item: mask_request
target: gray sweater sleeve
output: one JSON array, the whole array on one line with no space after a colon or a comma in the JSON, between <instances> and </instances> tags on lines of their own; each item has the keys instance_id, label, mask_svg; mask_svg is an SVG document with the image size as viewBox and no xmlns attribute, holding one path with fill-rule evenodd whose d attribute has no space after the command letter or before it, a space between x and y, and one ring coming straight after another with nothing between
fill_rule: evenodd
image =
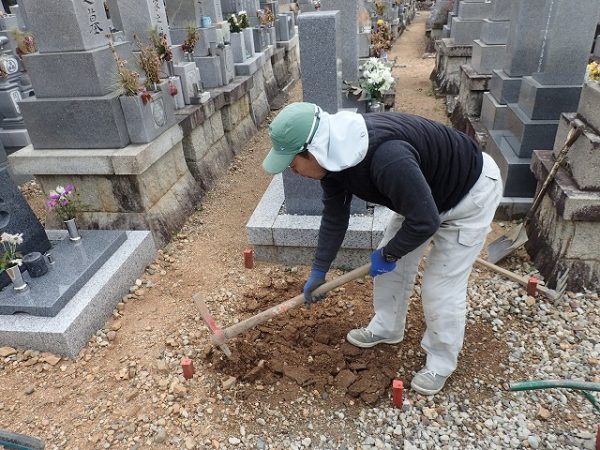
<instances>
[{"instance_id":1,"label":"gray sweater sleeve","mask_svg":"<svg viewBox=\"0 0 600 450\"><path fill-rule=\"evenodd\" d=\"M318 244L313 265L313 268L326 272L328 271L340 248L345 236L349 222L352 194L346 191L341 185L336 182L326 180L322 180L321 183L323 190L323 201L324 207L321 220L318 239Z\"/></svg>"}]
</instances>

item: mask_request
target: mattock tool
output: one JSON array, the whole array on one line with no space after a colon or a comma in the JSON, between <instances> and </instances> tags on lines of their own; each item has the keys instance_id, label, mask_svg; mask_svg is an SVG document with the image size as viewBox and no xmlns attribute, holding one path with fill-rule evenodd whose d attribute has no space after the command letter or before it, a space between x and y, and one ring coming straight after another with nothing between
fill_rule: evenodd
<instances>
[{"instance_id":1,"label":"mattock tool","mask_svg":"<svg viewBox=\"0 0 600 450\"><path fill-rule=\"evenodd\" d=\"M274 306L256 315L250 317L225 329L220 328L211 314L201 295L197 293L193 296L198 306L203 319L211 333L212 342L219 347L229 359L231 356L231 351L226 343L227 340L240 334L292 309L303 305L305 301L303 293ZM316 296L324 294L349 282L369 274L371 264L366 264L320 286L311 293Z\"/></svg>"}]
</instances>

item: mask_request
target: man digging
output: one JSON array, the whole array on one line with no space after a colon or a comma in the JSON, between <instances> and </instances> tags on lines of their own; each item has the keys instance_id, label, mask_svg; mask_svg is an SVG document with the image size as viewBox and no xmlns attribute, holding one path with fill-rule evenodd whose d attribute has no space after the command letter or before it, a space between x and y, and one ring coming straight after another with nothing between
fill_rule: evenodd
<instances>
[{"instance_id":1,"label":"man digging","mask_svg":"<svg viewBox=\"0 0 600 450\"><path fill-rule=\"evenodd\" d=\"M321 181L324 205L317 247L310 275L304 287L304 294L307 304L319 301L311 292L325 282L325 277L341 245L348 227L352 196L389 208L394 212L377 249L371 255L371 274L374 278L374 316L366 328L354 329L347 334L347 342L366 349L379 344L397 344L403 340L409 299L413 289L419 262L428 244L433 241L423 276L421 294L427 328L421 343L428 357L425 365L410 382L413 389L427 396L438 393L457 366L458 355L463 345L465 328L467 283L473 265L483 245L496 209L502 196L502 184L498 167L470 138L458 131L428 119L401 113L371 113L364 115L346 111L331 115L310 103L295 103L284 108L272 122L269 131L273 147L263 162L263 168L270 174L282 173L288 167L296 174Z\"/></svg>"}]
</instances>

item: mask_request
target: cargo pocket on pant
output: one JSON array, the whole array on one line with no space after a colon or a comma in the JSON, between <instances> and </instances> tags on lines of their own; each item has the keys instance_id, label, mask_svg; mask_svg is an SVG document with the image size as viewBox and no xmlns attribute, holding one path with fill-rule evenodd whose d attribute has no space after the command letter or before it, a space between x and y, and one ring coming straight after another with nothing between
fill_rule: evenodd
<instances>
[{"instance_id":1,"label":"cargo pocket on pant","mask_svg":"<svg viewBox=\"0 0 600 450\"><path fill-rule=\"evenodd\" d=\"M482 244L487 234L488 230L487 228L483 229L460 229L458 236L458 242L462 245L469 247L471 247Z\"/></svg>"}]
</instances>

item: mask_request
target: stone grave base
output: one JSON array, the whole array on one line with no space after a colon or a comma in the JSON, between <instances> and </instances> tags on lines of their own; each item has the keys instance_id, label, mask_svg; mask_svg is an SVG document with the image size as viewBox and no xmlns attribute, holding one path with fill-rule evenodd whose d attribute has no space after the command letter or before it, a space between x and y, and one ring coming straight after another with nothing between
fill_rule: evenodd
<instances>
[{"instance_id":1,"label":"stone grave base","mask_svg":"<svg viewBox=\"0 0 600 450\"><path fill-rule=\"evenodd\" d=\"M457 129L463 132L467 130L469 117L479 117L481 114L483 95L488 89L488 83L492 75L481 74L475 71L470 64L466 64L460 67L460 84L459 93L455 102L448 102L449 105L454 103L453 111L449 111L452 125Z\"/></svg>"},{"instance_id":2,"label":"stone grave base","mask_svg":"<svg viewBox=\"0 0 600 450\"><path fill-rule=\"evenodd\" d=\"M459 92L460 78L460 67L465 64L469 64L472 54L472 46L455 44L453 38L443 38L435 42L436 58L435 68L430 76L436 95L457 95Z\"/></svg>"},{"instance_id":3,"label":"stone grave base","mask_svg":"<svg viewBox=\"0 0 600 450\"><path fill-rule=\"evenodd\" d=\"M2 128L0 131L0 140L5 148L21 148L31 144L31 140L28 133L27 129L23 128L19 129L10 129Z\"/></svg>"},{"instance_id":4,"label":"stone grave base","mask_svg":"<svg viewBox=\"0 0 600 450\"><path fill-rule=\"evenodd\" d=\"M317 242L321 216L310 216L290 215L282 212L284 202L283 179L281 175L277 175L273 179L246 226L249 242L254 249L256 260L275 262L292 265L298 264L311 265ZM359 215L352 215L346 236L336 259L333 263L333 267L354 268L369 262L371 253L382 239L384 230L392 213L389 209L376 205L371 214Z\"/></svg>"},{"instance_id":5,"label":"stone grave base","mask_svg":"<svg viewBox=\"0 0 600 450\"><path fill-rule=\"evenodd\" d=\"M495 220L513 220L523 218L531 207L533 200L532 196L520 197L503 196L501 200L500 204L496 211ZM469 118L468 122L467 133L469 136L473 137L482 149L486 149L488 145L495 145L490 143L491 138L489 130L485 126L478 118ZM508 167L506 167L502 175L503 182L506 184L507 176L513 176ZM496 163L500 165L497 159ZM487 154L490 152L486 150Z\"/></svg>"},{"instance_id":6,"label":"stone grave base","mask_svg":"<svg viewBox=\"0 0 600 450\"><path fill-rule=\"evenodd\" d=\"M98 329L102 328L116 306L134 282L143 272L146 266L154 260L156 249L150 231L127 231L127 239L114 253L78 291L56 316L50 317L23 315L0 315L0 345L46 351L75 358L91 337ZM54 237L59 236L65 237L66 231L54 232ZM90 231L87 233L102 233L102 231ZM49 233L51 240L53 233Z\"/></svg>"},{"instance_id":7,"label":"stone grave base","mask_svg":"<svg viewBox=\"0 0 600 450\"><path fill-rule=\"evenodd\" d=\"M34 174L45 192L49 192L58 185L75 184L87 208L77 221L81 229L118 229L151 230L158 245L166 243L191 214L200 198L200 189L186 165L182 143L183 132L180 126L174 125L149 144L129 145L124 148L61 150L38 150L30 146L8 156L16 173ZM56 218L49 218L48 226L61 227Z\"/></svg>"},{"instance_id":8,"label":"stone grave base","mask_svg":"<svg viewBox=\"0 0 600 450\"><path fill-rule=\"evenodd\" d=\"M597 289L600 282L600 262L598 258L600 251L600 191L581 191L575 181L565 168L560 168L554 181L528 228L529 239L526 248L535 264L551 287L555 285L557 276L567 268L570 269L567 288L578 293L584 289ZM554 162L552 150L535 150L532 160L532 169L541 184L545 178Z\"/></svg>"}]
</instances>

